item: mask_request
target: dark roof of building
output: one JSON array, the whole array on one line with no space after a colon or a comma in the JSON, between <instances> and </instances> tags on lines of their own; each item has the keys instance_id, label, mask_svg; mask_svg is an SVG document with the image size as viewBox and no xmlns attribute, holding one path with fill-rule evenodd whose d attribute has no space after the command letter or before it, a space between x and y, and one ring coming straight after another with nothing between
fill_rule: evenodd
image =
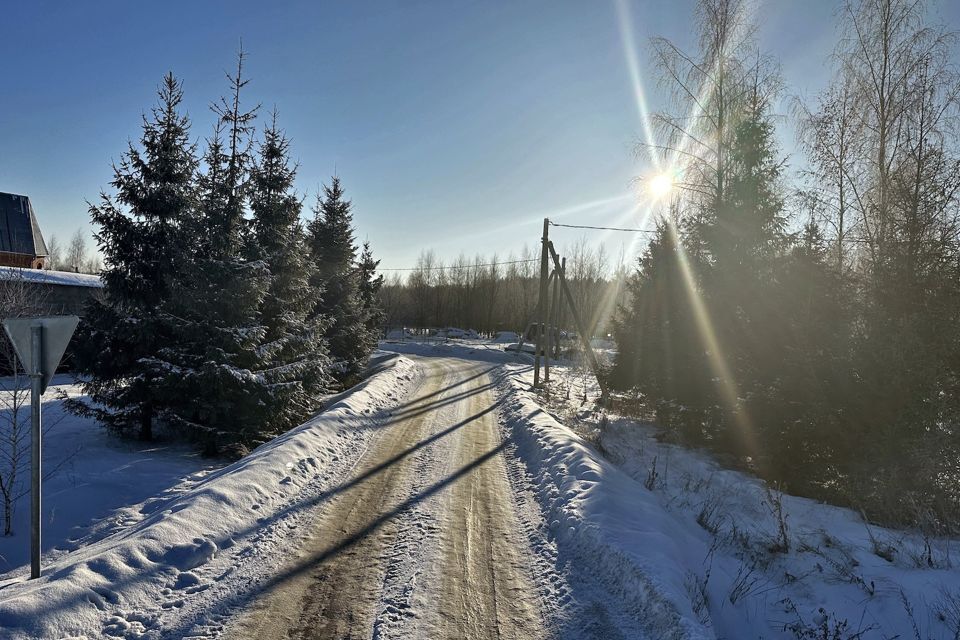
<instances>
[{"instance_id":1,"label":"dark roof of building","mask_svg":"<svg viewBox=\"0 0 960 640\"><path fill-rule=\"evenodd\" d=\"M0 192L0 252L4 252L34 256L47 256L48 252L41 232L28 197L24 196Z\"/></svg>"}]
</instances>

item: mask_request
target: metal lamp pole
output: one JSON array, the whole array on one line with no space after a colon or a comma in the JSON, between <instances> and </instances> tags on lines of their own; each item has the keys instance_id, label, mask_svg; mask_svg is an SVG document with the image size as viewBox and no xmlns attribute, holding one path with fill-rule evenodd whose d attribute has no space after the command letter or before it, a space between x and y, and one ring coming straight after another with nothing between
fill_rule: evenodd
<instances>
[{"instance_id":1,"label":"metal lamp pole","mask_svg":"<svg viewBox=\"0 0 960 640\"><path fill-rule=\"evenodd\" d=\"M31 327L31 346L33 366L30 372L31 388L31 498L31 579L40 578L41 536L41 401L43 380L42 369L42 336L43 328L40 324L36 324Z\"/></svg>"}]
</instances>

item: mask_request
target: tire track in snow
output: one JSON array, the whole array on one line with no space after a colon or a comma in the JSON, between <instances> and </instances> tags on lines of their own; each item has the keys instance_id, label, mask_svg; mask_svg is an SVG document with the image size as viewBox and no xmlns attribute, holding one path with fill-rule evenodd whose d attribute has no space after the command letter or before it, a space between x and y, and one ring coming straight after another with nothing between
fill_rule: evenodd
<instances>
[{"instance_id":1,"label":"tire track in snow","mask_svg":"<svg viewBox=\"0 0 960 640\"><path fill-rule=\"evenodd\" d=\"M496 416L497 405L488 366L474 363L471 369L484 372L483 378L474 384L479 391L461 406L461 419L469 423L455 435L447 469L448 474L492 452L498 453L471 470L468 476L454 483L446 495L447 523L441 535L441 560L437 566L443 567L443 574L435 583L441 585L438 627L430 637L490 637L523 639L544 636L545 623L529 560L530 554L519 526L506 469L504 443L498 430Z\"/></svg>"},{"instance_id":2,"label":"tire track in snow","mask_svg":"<svg viewBox=\"0 0 960 640\"><path fill-rule=\"evenodd\" d=\"M370 588L383 582L383 555L396 535L398 525L393 519L380 516L397 510L397 496L408 483L410 455L417 452L424 423L429 420L428 405L440 402L436 397L442 393L439 376L429 375L415 395L415 399L388 413L388 419L380 427L382 432L343 483L343 490L331 501L324 505L298 555L249 606L227 637L351 638L368 636L378 602L377 593Z\"/></svg>"},{"instance_id":3,"label":"tire track in snow","mask_svg":"<svg viewBox=\"0 0 960 640\"><path fill-rule=\"evenodd\" d=\"M426 578L429 563L433 557L432 548L442 524L442 506L439 496L433 495L400 514L397 520L397 534L391 549L382 559L386 569L380 596L379 611L373 624L372 638L379 640L398 638L421 637L423 617L422 612L428 605L423 593L430 588ZM439 481L439 469L450 448L449 439L441 437L417 452L414 462L416 469L405 499L412 500L427 487ZM440 407L433 421L439 424L456 424L456 404ZM450 381L451 368L445 364L440 365L444 372L443 386ZM446 390L437 397L441 402L447 398L450 390ZM430 438L436 436L436 430L431 430Z\"/></svg>"},{"instance_id":4,"label":"tire track in snow","mask_svg":"<svg viewBox=\"0 0 960 640\"><path fill-rule=\"evenodd\" d=\"M503 457L503 446L496 426L494 396L486 367L456 359L420 359L431 372L419 397L394 414L393 423L370 449L346 492L324 507L314 536L268 594L251 605L229 635L233 637L373 638L496 637L523 639L541 637L544 631L537 590L532 587L523 536L518 534Z\"/></svg>"}]
</instances>

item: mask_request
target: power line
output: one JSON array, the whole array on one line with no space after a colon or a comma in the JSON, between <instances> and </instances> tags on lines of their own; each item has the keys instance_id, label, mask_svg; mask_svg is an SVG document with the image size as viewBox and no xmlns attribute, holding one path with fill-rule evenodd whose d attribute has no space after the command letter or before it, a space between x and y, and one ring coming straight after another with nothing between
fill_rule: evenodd
<instances>
[{"instance_id":1,"label":"power line","mask_svg":"<svg viewBox=\"0 0 960 640\"><path fill-rule=\"evenodd\" d=\"M488 263L463 265L453 265L429 267L387 268L378 269L382 272L407 272L426 271L449 270L470 269L474 268L539 262L539 259L526 259L522 260L518 260ZM580 229L601 230L606 230L626 232L647 233L656 233L656 230L640 229L582 225L561 224L550 221L549 226Z\"/></svg>"},{"instance_id":2,"label":"power line","mask_svg":"<svg viewBox=\"0 0 960 640\"><path fill-rule=\"evenodd\" d=\"M550 221L549 223L551 226L581 229L602 230L643 233L657 233L656 230L633 228L623 228L613 227L597 226L581 225L561 224Z\"/></svg>"},{"instance_id":3,"label":"power line","mask_svg":"<svg viewBox=\"0 0 960 640\"><path fill-rule=\"evenodd\" d=\"M525 263L538 262L540 259L526 259L524 260L518 260L497 262L477 264L459 265L453 265L429 267L395 268L391 268L377 269L380 271L427 271L442 270L469 269L483 267L517 264Z\"/></svg>"}]
</instances>

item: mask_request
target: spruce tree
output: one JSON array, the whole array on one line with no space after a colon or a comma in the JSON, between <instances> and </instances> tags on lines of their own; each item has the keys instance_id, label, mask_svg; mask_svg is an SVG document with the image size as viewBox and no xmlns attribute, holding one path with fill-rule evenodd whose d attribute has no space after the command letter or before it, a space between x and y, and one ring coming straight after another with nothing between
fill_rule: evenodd
<instances>
[{"instance_id":1,"label":"spruce tree","mask_svg":"<svg viewBox=\"0 0 960 640\"><path fill-rule=\"evenodd\" d=\"M317 271L312 283L320 298L313 313L329 318L330 322L325 334L337 376L342 382L359 373L371 350L371 342L367 335L363 306L359 290L359 275L355 265L356 253L352 224L351 202L345 198L339 177L334 176L330 186L324 186L322 196L318 195L313 219L308 226L308 241L312 258Z\"/></svg>"},{"instance_id":2,"label":"spruce tree","mask_svg":"<svg viewBox=\"0 0 960 640\"><path fill-rule=\"evenodd\" d=\"M305 234L299 220L302 204L292 189L297 170L289 161L289 141L278 128L275 111L270 124L264 131L264 139L259 148L259 156L252 169L250 184L250 203L252 214L252 258L264 261L270 273L270 284L261 306L260 315L265 333L261 349L269 364L268 378L287 387L286 400L281 421L290 426L307 415L317 404L320 395L329 381L330 364L323 335L326 328L326 316L314 314L315 298L309 282L317 270L308 259Z\"/></svg>"},{"instance_id":3,"label":"spruce tree","mask_svg":"<svg viewBox=\"0 0 960 640\"><path fill-rule=\"evenodd\" d=\"M740 105L741 113L728 151L726 187L723 196L703 211L704 215L685 241L705 251L705 256L696 262L696 287L709 316L712 347L704 338L704 366L715 366L716 393L706 397L704 407L716 403L722 408L708 420L716 446L738 455L756 458L759 454L754 426L763 412L774 407L769 402L784 355L784 335L777 305L776 267L788 245L781 183L782 162L779 158L768 103L756 88L753 92L744 90L754 98Z\"/></svg>"},{"instance_id":4,"label":"spruce tree","mask_svg":"<svg viewBox=\"0 0 960 640\"><path fill-rule=\"evenodd\" d=\"M224 242L225 224L233 218L231 210L239 200L230 195L240 186L230 185L229 152L224 152L219 126L208 144L204 159L207 169L199 181L199 196L202 218L197 225L201 232L191 239L192 253L180 285L179 295L168 301L161 310L177 327L176 337L165 346L160 355L169 374L158 382L165 394L178 399L169 416L172 423L203 444L209 454L233 442L247 443L254 441L257 433L268 428L271 411L276 407L268 384L261 374L263 360L260 349L265 332L259 321L259 308L269 285L269 275L262 262L246 260L239 256L241 235L228 244Z\"/></svg>"},{"instance_id":5,"label":"spruce tree","mask_svg":"<svg viewBox=\"0 0 960 640\"><path fill-rule=\"evenodd\" d=\"M148 117L144 115L139 148L131 144L114 172L115 197L102 193L100 205L90 205L91 220L97 228L95 236L104 258L104 300L90 304L76 339L77 371L88 377L83 387L93 403L74 401L70 406L75 411L98 418L101 422L120 431L138 429L140 439L151 440L155 419L164 415L169 403L155 383L167 374L157 356L173 336L176 329L157 311L176 294L188 242L187 232L195 212L194 180L197 164L194 147L189 140L189 119L178 111L183 96L181 83L171 74L166 75L158 91L159 102Z\"/></svg>"},{"instance_id":6,"label":"spruce tree","mask_svg":"<svg viewBox=\"0 0 960 640\"><path fill-rule=\"evenodd\" d=\"M245 202L250 185L252 122L256 109L241 112L241 91L248 81L242 77L244 55L239 53L236 76L229 76L231 95L212 108L219 118L213 136L208 142L204 162L206 170L199 179L198 197L202 216L196 225L196 235L189 240L192 251L189 268L185 269L179 295L164 306L163 312L179 325L177 336L162 352L169 375L161 382L165 392L178 398L170 420L202 442L210 453L226 446L256 444L277 431L287 415L283 412L292 387L270 374L272 365L269 350L263 346L267 338L260 311L272 282L266 262L251 257L255 241L246 212Z\"/></svg>"},{"instance_id":7,"label":"spruce tree","mask_svg":"<svg viewBox=\"0 0 960 640\"><path fill-rule=\"evenodd\" d=\"M761 434L764 441L762 447L770 459L766 472L773 478L792 485L798 482L827 482L826 474L832 465L828 460L852 444L848 430L842 428L839 417L857 394L853 386L856 377L850 365L849 316L834 251L829 249L820 228L811 221L798 233L791 248L776 266L776 288L768 291L768 304L775 308L780 341L776 373L769 373L769 384L763 388L767 415L758 415L757 422L765 426Z\"/></svg>"},{"instance_id":8,"label":"spruce tree","mask_svg":"<svg viewBox=\"0 0 960 640\"><path fill-rule=\"evenodd\" d=\"M717 404L713 384L696 322L696 314L690 303L690 284L685 273L679 229L675 220L660 220L648 248L638 262L638 268L628 282L629 302L619 309L613 324L613 330L618 349L610 376L613 387L638 392L664 425L674 428L678 436L688 442L703 443L703 418L697 413Z\"/></svg>"},{"instance_id":9,"label":"spruce tree","mask_svg":"<svg viewBox=\"0 0 960 640\"><path fill-rule=\"evenodd\" d=\"M215 257L238 256L242 245L247 238L248 222L245 218L244 203L249 169L252 163L251 146L255 120L259 105L245 111L241 110L241 91L250 81L242 76L245 57L242 47L237 56L237 69L235 75L227 74L231 92L230 98L222 97L211 108L218 118L218 124L227 136L226 147L214 160L223 163L216 171L223 176L219 182L222 201L206 211L206 216L210 224L211 235L208 239L211 253Z\"/></svg>"},{"instance_id":10,"label":"spruce tree","mask_svg":"<svg viewBox=\"0 0 960 640\"><path fill-rule=\"evenodd\" d=\"M384 282L384 276L375 273L380 260L374 260L369 241L364 243L358 267L359 275L359 294L365 319L364 323L367 330L368 348L372 349L376 346L377 338L383 325L384 315L380 299L380 291Z\"/></svg>"}]
</instances>

